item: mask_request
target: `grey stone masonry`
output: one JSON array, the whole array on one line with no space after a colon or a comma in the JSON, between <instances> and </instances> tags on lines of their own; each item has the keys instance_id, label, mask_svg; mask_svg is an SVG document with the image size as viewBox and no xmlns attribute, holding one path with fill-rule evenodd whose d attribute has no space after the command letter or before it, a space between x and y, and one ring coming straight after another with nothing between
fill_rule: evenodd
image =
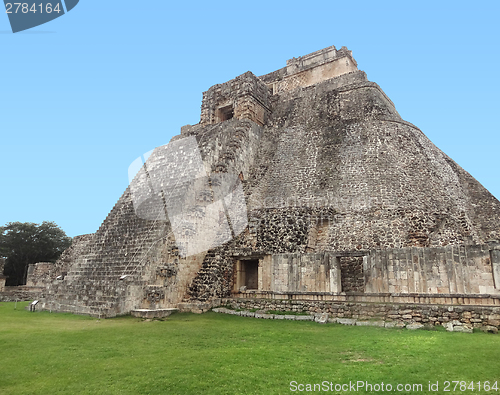
<instances>
[{"instance_id":1,"label":"grey stone masonry","mask_svg":"<svg viewBox=\"0 0 500 395\"><path fill-rule=\"evenodd\" d=\"M335 306L352 301L392 302L447 305L497 305L500 300L500 202L475 179L438 148L416 126L404 121L380 86L368 80L347 48L330 47L287 61L286 67L260 77L249 72L204 91L199 124L184 126L166 149L156 148L95 234L75 239L73 245L44 276L31 279L43 287L40 308L110 317L139 309L157 310L175 308L203 312L219 298L287 299L316 303L327 301ZM232 188L219 188L228 179ZM444 312L427 318L445 317Z\"/></svg>"},{"instance_id":2,"label":"grey stone masonry","mask_svg":"<svg viewBox=\"0 0 500 395\"><path fill-rule=\"evenodd\" d=\"M219 123L233 118L240 119L248 119L253 121L262 126L267 120L268 115L270 111L269 105L269 101L271 93L266 85L257 77L252 72L247 72L226 83L213 86L206 92L203 93L200 124L205 125Z\"/></svg>"},{"instance_id":3,"label":"grey stone masonry","mask_svg":"<svg viewBox=\"0 0 500 395\"><path fill-rule=\"evenodd\" d=\"M221 299L221 306L212 310L216 312L248 316L247 311L259 310L260 314L255 314L255 318L264 318L267 311L280 312L272 318L282 317L294 320L313 320L324 324L327 315L327 321L347 325L389 327L394 328L420 329L426 327L443 326L449 331L472 333L474 328L483 330L492 333L497 333L500 326L500 307L436 305L400 304L366 303L340 303L326 302L275 300L271 301L257 300L249 300ZM287 311L293 313L286 315Z\"/></svg>"},{"instance_id":4,"label":"grey stone masonry","mask_svg":"<svg viewBox=\"0 0 500 395\"><path fill-rule=\"evenodd\" d=\"M424 248L414 248L387 249L372 252L365 261L364 274L366 283L365 291L371 293L417 293L440 294L500 294L500 288L494 278L494 273L499 267L498 255L500 245L484 245L455 246Z\"/></svg>"}]
</instances>

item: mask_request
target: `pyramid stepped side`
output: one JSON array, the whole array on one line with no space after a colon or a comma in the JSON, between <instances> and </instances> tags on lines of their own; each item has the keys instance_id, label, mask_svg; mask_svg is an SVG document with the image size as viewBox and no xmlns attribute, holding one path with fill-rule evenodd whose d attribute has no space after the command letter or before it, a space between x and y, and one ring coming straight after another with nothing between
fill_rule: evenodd
<instances>
[{"instance_id":1,"label":"pyramid stepped side","mask_svg":"<svg viewBox=\"0 0 500 395\"><path fill-rule=\"evenodd\" d=\"M155 242L168 232L168 224L143 219L136 217L129 191L127 190L110 213L99 229L86 244L84 251L79 253L68 266L68 270L63 280L53 280L48 287L42 298L42 308L49 310L65 311L100 316L113 316L122 313L142 300L143 296L142 288L146 280L144 276L148 263L146 255L149 246ZM119 279L126 274L125 279Z\"/></svg>"},{"instance_id":2,"label":"pyramid stepped side","mask_svg":"<svg viewBox=\"0 0 500 395\"><path fill-rule=\"evenodd\" d=\"M148 297L147 286L155 282L156 269L171 251L171 227L165 212L164 201L150 188L149 179L141 178L144 174L139 171L131 184L108 215L98 230L86 244L83 251L74 255L63 264L68 268L63 280L53 280L47 287L42 299L42 308L48 310L66 311L97 316L113 316L126 313L133 309L140 308ZM151 174L164 163L161 150L155 150L148 159L147 166ZM178 172L183 170L174 169Z\"/></svg>"},{"instance_id":3,"label":"pyramid stepped side","mask_svg":"<svg viewBox=\"0 0 500 395\"><path fill-rule=\"evenodd\" d=\"M179 233L175 236L169 221L168 215L186 215L188 227L204 220L203 209L213 203L213 189L198 175L189 173L188 166L179 165L179 160L165 157L167 151L156 149L147 161L149 175L155 178L155 170L161 169L160 173L167 176L164 185L166 191L162 198L151 194L152 189L147 180L139 174L117 203L96 233L79 245L75 254L67 254L58 266L65 269L63 280L52 280L42 298L42 309L64 311L101 316L114 316L139 308L173 308L186 297L188 288L205 259L206 251L201 251L185 256L180 255L176 245L191 241L182 235L183 229L176 229ZM200 154L207 174L231 174L238 180L239 174L248 173L252 161L248 154L248 147L256 147L262 130L260 126L248 121L233 120L225 127L217 125L198 128L196 134L188 134L172 140L185 150L183 139L194 135L200 143ZM191 188L196 188L196 193L191 193L186 201L182 195ZM174 175L173 185L167 185L170 175ZM171 211L166 210L165 204Z\"/></svg>"}]
</instances>

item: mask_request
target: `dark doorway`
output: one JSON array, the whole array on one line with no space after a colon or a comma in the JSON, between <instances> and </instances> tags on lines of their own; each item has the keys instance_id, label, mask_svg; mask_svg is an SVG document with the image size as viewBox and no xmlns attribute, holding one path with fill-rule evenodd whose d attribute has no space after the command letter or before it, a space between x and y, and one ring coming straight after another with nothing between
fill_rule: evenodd
<instances>
[{"instance_id":1,"label":"dark doorway","mask_svg":"<svg viewBox=\"0 0 500 395\"><path fill-rule=\"evenodd\" d=\"M228 120L233 118L234 114L234 110L232 105L230 105L223 107L219 108L219 118L221 122Z\"/></svg>"},{"instance_id":2,"label":"dark doorway","mask_svg":"<svg viewBox=\"0 0 500 395\"><path fill-rule=\"evenodd\" d=\"M258 289L258 272L259 260L241 260L242 268L245 274L245 281L244 285L245 285L247 289Z\"/></svg>"}]
</instances>

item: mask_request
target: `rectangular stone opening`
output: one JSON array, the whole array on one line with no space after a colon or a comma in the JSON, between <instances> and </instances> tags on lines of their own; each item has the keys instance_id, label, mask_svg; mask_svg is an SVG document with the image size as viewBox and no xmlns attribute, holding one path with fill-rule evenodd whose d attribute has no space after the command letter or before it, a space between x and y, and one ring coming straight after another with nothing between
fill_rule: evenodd
<instances>
[{"instance_id":1,"label":"rectangular stone opening","mask_svg":"<svg viewBox=\"0 0 500 395\"><path fill-rule=\"evenodd\" d=\"M242 261L245 273L245 285L247 289L258 289L258 271L259 261L257 260L244 260L246 261Z\"/></svg>"},{"instance_id":2,"label":"rectangular stone opening","mask_svg":"<svg viewBox=\"0 0 500 395\"><path fill-rule=\"evenodd\" d=\"M235 281L235 292L243 292L246 290L258 290L259 278L259 259L244 259L242 260L237 260L235 273L236 274Z\"/></svg>"},{"instance_id":3,"label":"rectangular stone opening","mask_svg":"<svg viewBox=\"0 0 500 395\"><path fill-rule=\"evenodd\" d=\"M363 256L355 256L351 257L340 257L341 281L341 288L343 292L364 292L365 285L364 283L363 260Z\"/></svg>"},{"instance_id":4,"label":"rectangular stone opening","mask_svg":"<svg viewBox=\"0 0 500 395\"><path fill-rule=\"evenodd\" d=\"M228 105L218 109L218 118L220 122L222 122L233 118L234 116L234 109L232 105Z\"/></svg>"}]
</instances>

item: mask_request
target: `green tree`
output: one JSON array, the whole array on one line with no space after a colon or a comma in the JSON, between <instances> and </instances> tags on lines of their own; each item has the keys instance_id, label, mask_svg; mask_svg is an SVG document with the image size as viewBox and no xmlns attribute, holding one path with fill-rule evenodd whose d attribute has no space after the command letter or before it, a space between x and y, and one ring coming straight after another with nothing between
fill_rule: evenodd
<instances>
[{"instance_id":1,"label":"green tree","mask_svg":"<svg viewBox=\"0 0 500 395\"><path fill-rule=\"evenodd\" d=\"M41 224L14 222L7 224L0 228L0 255L6 259L4 274L9 277L6 284L14 286L26 284L26 280L28 265L39 262L55 262L64 250L70 246L72 241L59 226L52 222L45 221Z\"/></svg>"}]
</instances>

